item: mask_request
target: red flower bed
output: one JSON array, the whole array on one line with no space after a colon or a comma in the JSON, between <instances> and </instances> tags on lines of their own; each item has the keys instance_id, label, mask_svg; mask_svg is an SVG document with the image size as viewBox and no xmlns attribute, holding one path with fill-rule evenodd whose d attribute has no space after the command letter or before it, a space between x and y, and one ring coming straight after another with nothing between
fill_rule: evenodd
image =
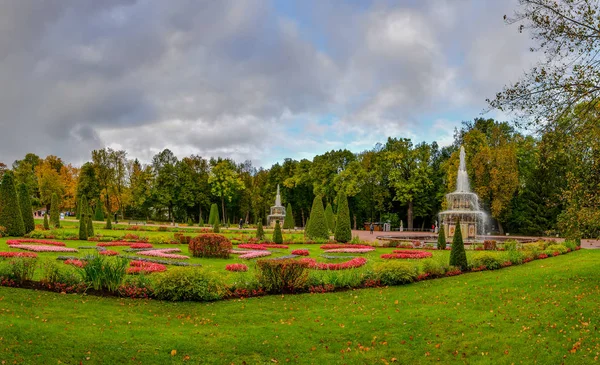
<instances>
[{"instance_id":1,"label":"red flower bed","mask_svg":"<svg viewBox=\"0 0 600 365\"><path fill-rule=\"evenodd\" d=\"M237 272L245 272L249 269L248 268L245 264L230 264L226 265L226 271Z\"/></svg>"},{"instance_id":2,"label":"red flower bed","mask_svg":"<svg viewBox=\"0 0 600 365\"><path fill-rule=\"evenodd\" d=\"M277 248L286 249L290 247L282 244L240 244L236 247L241 248L259 250L266 250L269 248Z\"/></svg>"},{"instance_id":3,"label":"red flower bed","mask_svg":"<svg viewBox=\"0 0 600 365\"><path fill-rule=\"evenodd\" d=\"M540 254L539 253L538 259L544 259L548 258L548 255L544 253Z\"/></svg>"},{"instance_id":4,"label":"red flower bed","mask_svg":"<svg viewBox=\"0 0 600 365\"><path fill-rule=\"evenodd\" d=\"M384 259L422 259L432 257L432 253L425 251L403 250L394 250L392 254L382 254L380 257Z\"/></svg>"},{"instance_id":5,"label":"red flower bed","mask_svg":"<svg viewBox=\"0 0 600 365\"><path fill-rule=\"evenodd\" d=\"M98 243L97 246L102 247L106 247L125 246L130 246L134 243L121 241L116 241L114 242L108 242Z\"/></svg>"},{"instance_id":6,"label":"red flower bed","mask_svg":"<svg viewBox=\"0 0 600 365\"><path fill-rule=\"evenodd\" d=\"M303 258L299 261L308 263L309 268L313 269L322 270L340 270L356 268L360 267L366 264L367 259L361 257L357 257L342 263L325 263L317 262L311 258Z\"/></svg>"},{"instance_id":7,"label":"red flower bed","mask_svg":"<svg viewBox=\"0 0 600 365\"><path fill-rule=\"evenodd\" d=\"M79 260L75 259L69 259L64 261L64 263L68 265L72 265L81 268L83 268L87 263L84 261Z\"/></svg>"},{"instance_id":8,"label":"red flower bed","mask_svg":"<svg viewBox=\"0 0 600 365\"><path fill-rule=\"evenodd\" d=\"M533 261L533 259L528 257L528 258L523 259L523 263L525 263Z\"/></svg>"},{"instance_id":9,"label":"red flower bed","mask_svg":"<svg viewBox=\"0 0 600 365\"><path fill-rule=\"evenodd\" d=\"M430 274L428 273L422 273L417 276L416 281L420 281L424 280L428 278Z\"/></svg>"},{"instance_id":10,"label":"red flower bed","mask_svg":"<svg viewBox=\"0 0 600 365\"><path fill-rule=\"evenodd\" d=\"M302 249L292 250L291 254L296 255L305 256L309 256L309 251L307 250Z\"/></svg>"},{"instance_id":11,"label":"red flower bed","mask_svg":"<svg viewBox=\"0 0 600 365\"><path fill-rule=\"evenodd\" d=\"M446 273L446 276L454 276L462 274L462 271L459 269L454 269L456 270L451 270Z\"/></svg>"},{"instance_id":12,"label":"red flower bed","mask_svg":"<svg viewBox=\"0 0 600 365\"><path fill-rule=\"evenodd\" d=\"M480 265L482 266L476 267L471 269L471 271L476 272L487 270L487 267L484 265Z\"/></svg>"},{"instance_id":13,"label":"red flower bed","mask_svg":"<svg viewBox=\"0 0 600 365\"><path fill-rule=\"evenodd\" d=\"M141 243L133 243L128 247L135 249L149 248L153 248L153 245L148 243L143 243L139 242Z\"/></svg>"},{"instance_id":14,"label":"red flower bed","mask_svg":"<svg viewBox=\"0 0 600 365\"><path fill-rule=\"evenodd\" d=\"M15 240L8 240L6 241L7 245L19 245L23 243L35 243L48 245L57 246L65 246L64 242L50 241L43 240L37 239L19 239Z\"/></svg>"},{"instance_id":15,"label":"red flower bed","mask_svg":"<svg viewBox=\"0 0 600 365\"><path fill-rule=\"evenodd\" d=\"M554 256L559 256L561 253L559 251L555 251L551 254Z\"/></svg>"},{"instance_id":16,"label":"red flower bed","mask_svg":"<svg viewBox=\"0 0 600 365\"><path fill-rule=\"evenodd\" d=\"M309 288L309 292L312 293L323 293L332 292L335 290L335 286L331 284L323 284L325 285L310 286Z\"/></svg>"},{"instance_id":17,"label":"red flower bed","mask_svg":"<svg viewBox=\"0 0 600 365\"><path fill-rule=\"evenodd\" d=\"M326 250L332 249L349 248L372 248L372 246L365 245L351 244L327 244L320 246L321 249Z\"/></svg>"},{"instance_id":18,"label":"red flower bed","mask_svg":"<svg viewBox=\"0 0 600 365\"><path fill-rule=\"evenodd\" d=\"M155 272L162 272L167 270L165 265L149 262L136 260L130 262L130 266L127 270L127 274L137 274L142 273L147 274Z\"/></svg>"},{"instance_id":19,"label":"red flower bed","mask_svg":"<svg viewBox=\"0 0 600 365\"><path fill-rule=\"evenodd\" d=\"M113 256L117 256L119 253L117 251L111 250L106 250L104 251L100 251L99 253L100 255Z\"/></svg>"},{"instance_id":20,"label":"red flower bed","mask_svg":"<svg viewBox=\"0 0 600 365\"><path fill-rule=\"evenodd\" d=\"M22 257L37 258L37 254L36 253L24 252L0 252L0 257L6 257L4 258L15 257Z\"/></svg>"},{"instance_id":21,"label":"red flower bed","mask_svg":"<svg viewBox=\"0 0 600 365\"><path fill-rule=\"evenodd\" d=\"M512 262L510 261L505 261L507 262L503 262L501 265L501 267L505 268L504 267L512 266Z\"/></svg>"}]
</instances>

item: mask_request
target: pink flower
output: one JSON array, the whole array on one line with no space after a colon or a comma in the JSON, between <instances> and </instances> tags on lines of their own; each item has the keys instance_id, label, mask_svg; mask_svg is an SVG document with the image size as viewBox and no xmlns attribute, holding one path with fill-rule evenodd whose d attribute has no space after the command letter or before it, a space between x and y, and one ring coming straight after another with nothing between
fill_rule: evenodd
<instances>
[{"instance_id":1,"label":"pink flower","mask_svg":"<svg viewBox=\"0 0 600 365\"><path fill-rule=\"evenodd\" d=\"M117 256L119 253L117 251L111 250L106 250L104 251L100 251L99 253L100 255L113 256Z\"/></svg>"},{"instance_id":2,"label":"pink flower","mask_svg":"<svg viewBox=\"0 0 600 365\"><path fill-rule=\"evenodd\" d=\"M375 248L371 247L367 248L346 248L332 249L326 250L323 252L330 253L365 253L370 252L375 250Z\"/></svg>"},{"instance_id":3,"label":"pink flower","mask_svg":"<svg viewBox=\"0 0 600 365\"><path fill-rule=\"evenodd\" d=\"M17 248L29 251L40 252L78 252L76 249L72 248L62 247L52 246L30 245L24 245L18 244L20 245L15 245L15 248Z\"/></svg>"},{"instance_id":4,"label":"pink flower","mask_svg":"<svg viewBox=\"0 0 600 365\"><path fill-rule=\"evenodd\" d=\"M239 264L228 264L225 269L228 271L237 272L245 272L249 269L248 268L245 264L241 264L237 263Z\"/></svg>"},{"instance_id":5,"label":"pink flower","mask_svg":"<svg viewBox=\"0 0 600 365\"><path fill-rule=\"evenodd\" d=\"M309 251L304 249L303 249L292 250L291 254L296 255L305 256L309 256Z\"/></svg>"},{"instance_id":6,"label":"pink flower","mask_svg":"<svg viewBox=\"0 0 600 365\"><path fill-rule=\"evenodd\" d=\"M77 267L82 268L87 264L87 262L75 259L69 259L64 261L64 263L68 265L72 265Z\"/></svg>"},{"instance_id":7,"label":"pink flower","mask_svg":"<svg viewBox=\"0 0 600 365\"><path fill-rule=\"evenodd\" d=\"M15 240L7 240L6 244L10 246L13 245L19 245L23 243L35 243L48 245L57 246L65 246L65 243L54 241L49 241L38 239L17 239Z\"/></svg>"},{"instance_id":8,"label":"pink flower","mask_svg":"<svg viewBox=\"0 0 600 365\"><path fill-rule=\"evenodd\" d=\"M127 273L130 274L149 273L166 271L166 266L161 264L148 262L138 260L134 260L130 262L130 268L128 268Z\"/></svg>"},{"instance_id":9,"label":"pink flower","mask_svg":"<svg viewBox=\"0 0 600 365\"><path fill-rule=\"evenodd\" d=\"M300 261L308 263L309 267L313 269L322 270L341 270L346 269L357 268L366 264L367 261L368 260L362 257L358 257L342 263L323 263L317 262L311 258L304 258L300 259Z\"/></svg>"},{"instance_id":10,"label":"pink flower","mask_svg":"<svg viewBox=\"0 0 600 365\"><path fill-rule=\"evenodd\" d=\"M241 248L257 250L266 250L269 248L278 248L285 249L289 248L288 246L280 244L240 244L236 247Z\"/></svg>"},{"instance_id":11,"label":"pink flower","mask_svg":"<svg viewBox=\"0 0 600 365\"><path fill-rule=\"evenodd\" d=\"M174 254L171 253L174 252L180 252L182 251L178 248L169 248L165 249L161 249L144 251L139 251L138 254L141 255L157 257L172 259L189 259L189 256Z\"/></svg>"},{"instance_id":12,"label":"pink flower","mask_svg":"<svg viewBox=\"0 0 600 365\"><path fill-rule=\"evenodd\" d=\"M252 259L271 255L271 252L269 251L252 251L248 252L239 256L240 259Z\"/></svg>"},{"instance_id":13,"label":"pink flower","mask_svg":"<svg viewBox=\"0 0 600 365\"><path fill-rule=\"evenodd\" d=\"M349 244L325 244L319 247L324 250L335 249L350 248L359 249L373 249L373 247L367 245Z\"/></svg>"},{"instance_id":14,"label":"pink flower","mask_svg":"<svg viewBox=\"0 0 600 365\"><path fill-rule=\"evenodd\" d=\"M382 254L380 257L384 259L420 259L432 257L432 253L426 251L404 250L394 250L392 254Z\"/></svg>"}]
</instances>

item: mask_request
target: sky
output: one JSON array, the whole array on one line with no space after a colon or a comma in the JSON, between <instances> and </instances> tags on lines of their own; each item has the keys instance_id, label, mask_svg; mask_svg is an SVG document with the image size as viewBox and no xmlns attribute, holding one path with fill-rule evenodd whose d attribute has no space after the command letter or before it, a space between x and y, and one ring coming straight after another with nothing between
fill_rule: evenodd
<instances>
[{"instance_id":1,"label":"sky","mask_svg":"<svg viewBox=\"0 0 600 365\"><path fill-rule=\"evenodd\" d=\"M154 155L167 147L178 156L227 157L267 167L286 158L308 159L333 149L368 150L392 137L449 145L460 122L482 116L503 119L509 118L494 111L481 115L487 108L486 98L492 98L506 83L515 82L539 57L529 51L531 39L503 21L503 15L512 15L518 5L516 0L408 0L404 1L236 0L46 0L0 1L0 161L9 165L30 151L44 157L51 154L78 165L90 159L92 150L107 147L127 150L128 156L149 163Z\"/></svg>"}]
</instances>

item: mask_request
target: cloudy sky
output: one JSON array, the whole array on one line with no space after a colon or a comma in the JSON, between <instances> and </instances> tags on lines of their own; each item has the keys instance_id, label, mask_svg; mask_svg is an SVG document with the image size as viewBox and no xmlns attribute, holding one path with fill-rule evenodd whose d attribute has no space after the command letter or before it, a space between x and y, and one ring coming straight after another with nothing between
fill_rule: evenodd
<instances>
[{"instance_id":1,"label":"cloudy sky","mask_svg":"<svg viewBox=\"0 0 600 365\"><path fill-rule=\"evenodd\" d=\"M536 59L528 50L529 38L503 22L503 14L512 14L517 5L515 0L296 1L286 0L100 0L7 0L0 3L0 160L8 164L30 151L42 156L53 154L77 165L89 159L91 150L106 146L129 151L127 156L149 161L154 154L167 147L181 157L191 154L231 157L239 161L250 159L257 165L268 166L285 158L309 158L332 149L347 148L356 152L369 149L391 136L447 144L452 140L453 129L462 121L476 118L486 106L485 97L492 97L507 81L515 81Z\"/></svg>"}]
</instances>

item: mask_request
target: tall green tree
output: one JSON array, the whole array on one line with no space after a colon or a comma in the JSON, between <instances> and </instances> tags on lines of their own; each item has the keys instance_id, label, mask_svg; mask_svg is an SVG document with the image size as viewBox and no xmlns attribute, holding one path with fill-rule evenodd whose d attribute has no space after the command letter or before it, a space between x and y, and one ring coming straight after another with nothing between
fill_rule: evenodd
<instances>
[{"instance_id":1,"label":"tall green tree","mask_svg":"<svg viewBox=\"0 0 600 365\"><path fill-rule=\"evenodd\" d=\"M50 225L54 228L60 228L60 205L58 196L55 192L52 196L51 202L50 215Z\"/></svg>"},{"instance_id":2,"label":"tall green tree","mask_svg":"<svg viewBox=\"0 0 600 365\"><path fill-rule=\"evenodd\" d=\"M96 175L96 170L91 162L87 162L81 167L77 182L77 191L76 198L78 203L81 202L81 198L85 196L88 201L92 201L100 196L100 189L98 179ZM77 215L78 219L81 212L79 204L77 204Z\"/></svg>"},{"instance_id":3,"label":"tall green tree","mask_svg":"<svg viewBox=\"0 0 600 365\"><path fill-rule=\"evenodd\" d=\"M313 201L312 209L311 209L309 226L307 227L307 231L306 233L309 239L318 240L329 240L329 232L327 226L326 219L321 196L316 196Z\"/></svg>"},{"instance_id":4,"label":"tall green tree","mask_svg":"<svg viewBox=\"0 0 600 365\"><path fill-rule=\"evenodd\" d=\"M98 198L96 202L94 215L94 219L97 221L104 221L104 215L101 200Z\"/></svg>"},{"instance_id":5,"label":"tall green tree","mask_svg":"<svg viewBox=\"0 0 600 365\"><path fill-rule=\"evenodd\" d=\"M351 228L350 215L347 196L343 190L338 194L338 202L337 223L335 227L335 233L334 237L336 241L345 243L352 240L352 235Z\"/></svg>"},{"instance_id":6,"label":"tall green tree","mask_svg":"<svg viewBox=\"0 0 600 365\"><path fill-rule=\"evenodd\" d=\"M214 225L215 221L219 219L218 207L216 203L215 205L214 202L211 206L208 223L210 226Z\"/></svg>"},{"instance_id":7,"label":"tall green tree","mask_svg":"<svg viewBox=\"0 0 600 365\"><path fill-rule=\"evenodd\" d=\"M287 205L286 211L286 215L284 221L283 228L286 229L294 229L295 227L295 223L291 205L289 202Z\"/></svg>"},{"instance_id":8,"label":"tall green tree","mask_svg":"<svg viewBox=\"0 0 600 365\"><path fill-rule=\"evenodd\" d=\"M438 233L437 245L437 249L440 250L445 250L447 245L446 243L446 239L445 234L444 225L441 225L441 226Z\"/></svg>"},{"instance_id":9,"label":"tall green tree","mask_svg":"<svg viewBox=\"0 0 600 365\"><path fill-rule=\"evenodd\" d=\"M0 185L0 225L6 229L6 233L10 236L23 236L25 233L25 227L14 182L14 174L10 171L6 171L2 177L2 182Z\"/></svg>"},{"instance_id":10,"label":"tall green tree","mask_svg":"<svg viewBox=\"0 0 600 365\"><path fill-rule=\"evenodd\" d=\"M257 225L256 238L260 240L264 240L265 236L264 230L263 227L262 222L263 221L259 220Z\"/></svg>"},{"instance_id":11,"label":"tall green tree","mask_svg":"<svg viewBox=\"0 0 600 365\"><path fill-rule=\"evenodd\" d=\"M153 195L156 202L167 208L168 214L168 218L171 222L173 218L173 209L177 201L177 195L179 184L177 177L176 165L178 161L177 157L168 149L166 149L154 156L152 164L154 173L156 180L153 189Z\"/></svg>"},{"instance_id":12,"label":"tall green tree","mask_svg":"<svg viewBox=\"0 0 600 365\"><path fill-rule=\"evenodd\" d=\"M243 181L240 178L235 168L235 166L230 160L222 160L215 165L210 172L209 181L211 188L212 195L219 197L221 201L223 223L227 221L225 211L225 202L226 198L230 202L236 192L245 188Z\"/></svg>"},{"instance_id":13,"label":"tall green tree","mask_svg":"<svg viewBox=\"0 0 600 365\"><path fill-rule=\"evenodd\" d=\"M333 209L330 203L327 203L326 210L325 208L325 213L326 221L328 229L330 232L334 232L335 226L334 216Z\"/></svg>"},{"instance_id":14,"label":"tall green tree","mask_svg":"<svg viewBox=\"0 0 600 365\"><path fill-rule=\"evenodd\" d=\"M27 185L22 182L19 186L18 198L23 219L25 231L25 233L29 233L35 229L35 224L33 216L33 212L30 197L29 189Z\"/></svg>"},{"instance_id":15,"label":"tall green tree","mask_svg":"<svg viewBox=\"0 0 600 365\"><path fill-rule=\"evenodd\" d=\"M450 257L449 265L458 267L463 271L468 268L468 263L466 254L461 230L460 219L456 224L455 232L453 238Z\"/></svg>"},{"instance_id":16,"label":"tall green tree","mask_svg":"<svg viewBox=\"0 0 600 365\"><path fill-rule=\"evenodd\" d=\"M283 243L283 239L282 235L281 226L279 220L277 220L275 226L273 236L273 242L277 244L281 244Z\"/></svg>"},{"instance_id":17,"label":"tall green tree","mask_svg":"<svg viewBox=\"0 0 600 365\"><path fill-rule=\"evenodd\" d=\"M78 236L79 240L87 240L88 238L88 233L87 224L88 220L87 215L85 210L84 210L80 213L79 224L79 229Z\"/></svg>"}]
</instances>

